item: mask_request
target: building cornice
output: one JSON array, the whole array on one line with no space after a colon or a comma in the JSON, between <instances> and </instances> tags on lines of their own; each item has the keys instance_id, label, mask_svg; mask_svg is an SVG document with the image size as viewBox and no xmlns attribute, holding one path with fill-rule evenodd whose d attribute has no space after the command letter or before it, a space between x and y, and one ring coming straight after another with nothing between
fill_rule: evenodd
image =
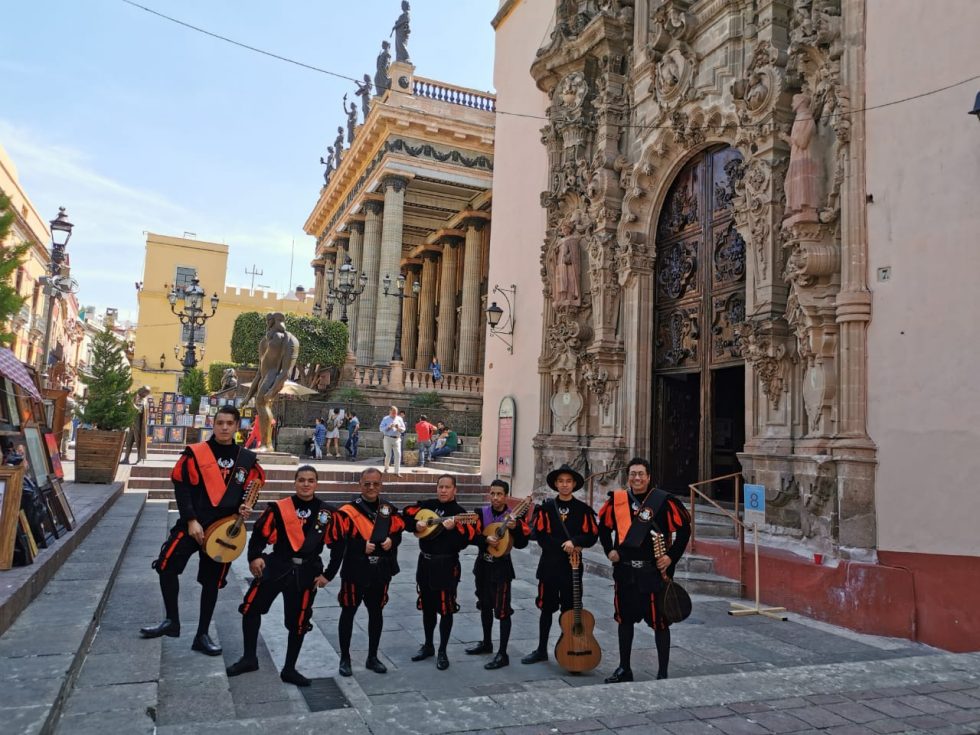
<instances>
[{"instance_id":1,"label":"building cornice","mask_svg":"<svg viewBox=\"0 0 980 735\"><path fill-rule=\"evenodd\" d=\"M513 11L522 0L505 0L494 17L491 21L491 25L495 31L499 29L502 24L507 20Z\"/></svg>"}]
</instances>

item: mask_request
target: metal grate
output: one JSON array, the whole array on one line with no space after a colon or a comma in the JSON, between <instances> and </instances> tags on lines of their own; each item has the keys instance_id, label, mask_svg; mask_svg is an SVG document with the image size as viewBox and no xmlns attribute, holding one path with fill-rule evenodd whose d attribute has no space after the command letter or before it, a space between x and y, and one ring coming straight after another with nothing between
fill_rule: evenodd
<instances>
[{"instance_id":1,"label":"metal grate","mask_svg":"<svg viewBox=\"0 0 980 735\"><path fill-rule=\"evenodd\" d=\"M333 678L316 678L311 680L311 686L299 688L311 712L350 708L351 704L342 692Z\"/></svg>"}]
</instances>

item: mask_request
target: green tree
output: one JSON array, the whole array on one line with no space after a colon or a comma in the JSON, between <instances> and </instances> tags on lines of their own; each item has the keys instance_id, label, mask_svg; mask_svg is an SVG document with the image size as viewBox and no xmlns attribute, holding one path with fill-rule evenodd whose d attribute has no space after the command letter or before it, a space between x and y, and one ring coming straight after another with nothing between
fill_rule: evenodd
<instances>
[{"instance_id":1,"label":"green tree","mask_svg":"<svg viewBox=\"0 0 980 735\"><path fill-rule=\"evenodd\" d=\"M421 392L412 397L410 404L412 407L423 408L444 408L444 402L440 394L434 391L428 392Z\"/></svg>"},{"instance_id":2,"label":"green tree","mask_svg":"<svg viewBox=\"0 0 980 735\"><path fill-rule=\"evenodd\" d=\"M108 328L94 336L92 345L93 349L89 375L84 375L80 378L87 388L86 395L82 401L81 420L103 430L122 430L131 425L135 412L130 395L132 380L130 367L125 357L124 346Z\"/></svg>"},{"instance_id":3,"label":"green tree","mask_svg":"<svg viewBox=\"0 0 980 735\"><path fill-rule=\"evenodd\" d=\"M309 383L321 369L338 368L343 365L347 353L348 331L344 324L315 317L287 314L285 320L286 329L298 338L299 352L297 359L298 382ZM259 343L267 330L265 316L257 312L247 312L238 316L235 322L232 338L232 359L238 363L254 365L258 360Z\"/></svg>"},{"instance_id":4,"label":"green tree","mask_svg":"<svg viewBox=\"0 0 980 735\"><path fill-rule=\"evenodd\" d=\"M9 344L13 338L13 333L6 331L11 319L21 308L25 299L19 295L10 281L21 264L30 246L29 242L12 245L2 245L7 239L16 216L8 197L0 191L0 344Z\"/></svg>"},{"instance_id":5,"label":"green tree","mask_svg":"<svg viewBox=\"0 0 980 735\"><path fill-rule=\"evenodd\" d=\"M178 389L181 394L191 398L191 412L196 413L198 409L201 397L207 394L206 377L205 373L200 368L192 368L180 379Z\"/></svg>"}]
</instances>

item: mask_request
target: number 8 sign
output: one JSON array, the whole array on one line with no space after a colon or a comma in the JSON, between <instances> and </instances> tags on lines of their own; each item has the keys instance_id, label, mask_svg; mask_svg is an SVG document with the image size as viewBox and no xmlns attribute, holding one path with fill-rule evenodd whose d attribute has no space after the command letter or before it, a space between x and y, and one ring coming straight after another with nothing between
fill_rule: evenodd
<instances>
[{"instance_id":1,"label":"number 8 sign","mask_svg":"<svg viewBox=\"0 0 980 735\"><path fill-rule=\"evenodd\" d=\"M763 525L765 522L765 485L745 484L743 489L744 491L744 521L747 526L758 525Z\"/></svg>"}]
</instances>

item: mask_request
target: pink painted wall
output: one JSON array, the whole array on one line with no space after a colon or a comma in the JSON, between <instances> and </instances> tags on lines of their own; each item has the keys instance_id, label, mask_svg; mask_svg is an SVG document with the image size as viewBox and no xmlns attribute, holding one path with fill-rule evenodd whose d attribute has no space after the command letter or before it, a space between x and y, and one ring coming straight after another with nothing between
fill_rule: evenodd
<instances>
[{"instance_id":1,"label":"pink painted wall","mask_svg":"<svg viewBox=\"0 0 980 735\"><path fill-rule=\"evenodd\" d=\"M980 122L968 115L980 84L975 81L921 98L867 112L867 149L868 193L869 279L873 292L873 314L869 330L869 431L880 450L876 485L879 549L980 557L980 360ZM944 0L940 3L917 0L867 0L867 104L869 108L943 87L977 74L980 69L980 4L974 0ZM878 268L891 268L890 280L879 281Z\"/></svg>"},{"instance_id":2,"label":"pink painted wall","mask_svg":"<svg viewBox=\"0 0 980 735\"><path fill-rule=\"evenodd\" d=\"M540 193L547 188L547 155L539 137L544 120L500 114L496 118L492 220L488 287L517 285L513 355L499 339L488 337L486 351L481 465L484 483L496 477L497 415L501 399L510 394L516 401L516 434L512 491L515 496L527 495L534 487L532 440L538 430L539 380L537 366L541 342L543 299L538 257L545 233L545 211L540 205ZM538 90L529 72L537 50L547 36L555 4L538 0L521 0L497 28L494 71L498 110L544 117L548 97ZM507 309L499 294L488 294L488 299Z\"/></svg>"}]
</instances>

